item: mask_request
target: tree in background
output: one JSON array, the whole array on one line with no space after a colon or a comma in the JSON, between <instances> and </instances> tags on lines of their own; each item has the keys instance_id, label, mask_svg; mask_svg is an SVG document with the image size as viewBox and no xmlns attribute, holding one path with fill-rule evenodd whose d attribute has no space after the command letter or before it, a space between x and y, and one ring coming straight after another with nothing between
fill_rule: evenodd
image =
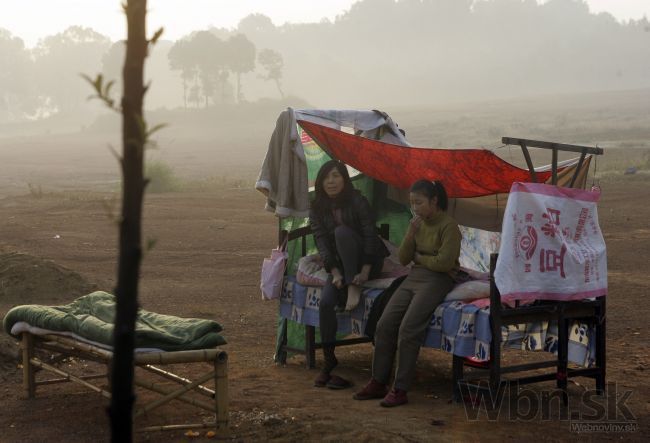
<instances>
[{"instance_id":1,"label":"tree in background","mask_svg":"<svg viewBox=\"0 0 650 443\"><path fill-rule=\"evenodd\" d=\"M269 17L260 13L253 13L241 19L236 29L241 33L248 36L261 33L267 33L272 31L276 28Z\"/></svg>"},{"instance_id":2,"label":"tree in background","mask_svg":"<svg viewBox=\"0 0 650 443\"><path fill-rule=\"evenodd\" d=\"M200 31L194 34L190 41L190 45L197 68L198 78L200 82L205 108L209 103L209 99L215 97L218 84L227 81L227 74L224 79L222 72L227 72L225 57L226 54L224 42L209 31Z\"/></svg>"},{"instance_id":3,"label":"tree in background","mask_svg":"<svg viewBox=\"0 0 650 443\"><path fill-rule=\"evenodd\" d=\"M39 86L41 95L49 99L52 107L59 111L75 111L86 100L87 92L83 83L79 81L79 73L86 72L96 72L101 65L102 57L110 47L110 38L98 33L91 29L73 25L61 33L47 37L39 42L34 50L35 66L35 79Z\"/></svg>"},{"instance_id":4,"label":"tree in background","mask_svg":"<svg viewBox=\"0 0 650 443\"><path fill-rule=\"evenodd\" d=\"M227 42L227 62L230 69L236 76L236 97L238 102L242 102L244 98L242 90L241 79L242 74L253 71L255 67L256 49L254 44L243 34L238 34L229 38Z\"/></svg>"},{"instance_id":5,"label":"tree in background","mask_svg":"<svg viewBox=\"0 0 650 443\"><path fill-rule=\"evenodd\" d=\"M7 30L0 28L0 123L18 120L29 114L36 113L38 106L38 98L33 79L34 72L33 65L29 52L20 38L15 37Z\"/></svg>"},{"instance_id":6,"label":"tree in background","mask_svg":"<svg viewBox=\"0 0 650 443\"><path fill-rule=\"evenodd\" d=\"M196 66L191 58L192 58L192 54L190 50L190 42L181 38L172 46L168 54L169 64L171 69L180 71L180 75L183 87L183 99L184 107L187 108L190 83L196 78Z\"/></svg>"},{"instance_id":7,"label":"tree in background","mask_svg":"<svg viewBox=\"0 0 650 443\"><path fill-rule=\"evenodd\" d=\"M168 53L169 62L171 69L180 71L183 84L185 104L194 103L197 107L201 100L207 108L210 98L215 100L218 86L220 90L221 101L225 103L229 77L231 72L236 76L236 95L238 103L243 100L241 81L241 75L255 69L256 47L245 36L240 34L229 37L226 41L222 40L211 31L198 31L189 36L176 42Z\"/></svg>"},{"instance_id":8,"label":"tree in background","mask_svg":"<svg viewBox=\"0 0 650 443\"><path fill-rule=\"evenodd\" d=\"M258 55L258 61L267 72L261 77L267 80L273 80L277 87L281 97L284 98L284 94L281 87L281 83L283 64L283 59L280 53L274 50L266 48L262 50Z\"/></svg>"}]
</instances>

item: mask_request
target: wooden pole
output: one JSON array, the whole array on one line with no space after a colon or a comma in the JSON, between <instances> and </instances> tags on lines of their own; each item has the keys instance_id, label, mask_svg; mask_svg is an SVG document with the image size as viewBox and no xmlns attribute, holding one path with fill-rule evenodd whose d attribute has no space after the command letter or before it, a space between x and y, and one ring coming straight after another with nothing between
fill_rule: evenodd
<instances>
[{"instance_id":1,"label":"wooden pole","mask_svg":"<svg viewBox=\"0 0 650 443\"><path fill-rule=\"evenodd\" d=\"M215 409L216 415L215 419L216 423L216 432L219 437L227 437L229 434L229 412L228 407L229 397L228 388L228 363L226 354L225 353L219 357L224 357L222 358L217 358L214 362L215 370L216 374L215 379Z\"/></svg>"},{"instance_id":2,"label":"wooden pole","mask_svg":"<svg viewBox=\"0 0 650 443\"><path fill-rule=\"evenodd\" d=\"M140 379L136 376L135 381L136 385L152 391L165 396L172 394L174 391L170 389L162 387L157 384L153 382ZM213 409L212 405L207 401L197 399L193 398L188 398L181 395L174 398L175 399L206 410L211 412Z\"/></svg>"},{"instance_id":3,"label":"wooden pole","mask_svg":"<svg viewBox=\"0 0 650 443\"><path fill-rule=\"evenodd\" d=\"M175 374L152 365L145 365L141 368L158 375L169 380L175 381L180 384L187 385L193 381L179 376ZM215 396L215 392L207 387L200 385L202 386L197 386L196 391L201 394L212 398Z\"/></svg>"},{"instance_id":4,"label":"wooden pole","mask_svg":"<svg viewBox=\"0 0 650 443\"><path fill-rule=\"evenodd\" d=\"M127 0L124 6L127 20L127 31L126 54L123 68L122 127L122 138L123 152L121 161L123 179L122 192L122 209L119 230L119 255L116 294L117 304L113 339L114 343L114 358L111 373L112 396L109 412L111 423L111 441L116 442L131 442L133 438L133 407L135 399L133 386L134 372L133 358L134 344L134 330L138 307L137 301L140 264L142 255L141 242L141 224L142 206L145 183L143 171L144 157L144 147L147 135L145 121L143 116L144 84L144 61L147 55L148 43L146 36L146 20L147 0Z\"/></svg>"},{"instance_id":5,"label":"wooden pole","mask_svg":"<svg viewBox=\"0 0 650 443\"><path fill-rule=\"evenodd\" d=\"M111 398L111 393L100 388L80 378L59 369L45 363L33 357L30 361L31 364L56 374L60 376L68 379L73 382L80 384L96 392L101 394L107 398Z\"/></svg>"},{"instance_id":6,"label":"wooden pole","mask_svg":"<svg viewBox=\"0 0 650 443\"><path fill-rule=\"evenodd\" d=\"M30 399L35 397L35 375L34 368L31 363L34 352L34 344L32 335L28 333L22 333L22 353L23 375L23 384L28 398Z\"/></svg>"},{"instance_id":7,"label":"wooden pole","mask_svg":"<svg viewBox=\"0 0 650 443\"><path fill-rule=\"evenodd\" d=\"M146 405L141 408L137 411L136 416L139 416L148 412L192 390L197 386L216 376L215 371L210 372L205 374L194 381L190 384L182 387L174 391L170 392L161 398Z\"/></svg>"}]
</instances>

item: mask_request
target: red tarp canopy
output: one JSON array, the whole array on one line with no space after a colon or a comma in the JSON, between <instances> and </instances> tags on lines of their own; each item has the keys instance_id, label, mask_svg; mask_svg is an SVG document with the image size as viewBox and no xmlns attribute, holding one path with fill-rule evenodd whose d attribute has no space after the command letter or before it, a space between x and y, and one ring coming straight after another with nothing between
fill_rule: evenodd
<instances>
[{"instance_id":1,"label":"red tarp canopy","mask_svg":"<svg viewBox=\"0 0 650 443\"><path fill-rule=\"evenodd\" d=\"M480 149L457 149L453 150L407 147L390 144L354 135L303 120L298 120L299 125L326 151L333 157L353 167L368 176L400 189L407 189L418 179L438 180L442 181L450 198L468 198L509 192L513 182L529 182L531 179L529 170L519 168L503 160L488 150ZM544 182L550 177L551 171L536 173L538 182Z\"/></svg>"}]
</instances>

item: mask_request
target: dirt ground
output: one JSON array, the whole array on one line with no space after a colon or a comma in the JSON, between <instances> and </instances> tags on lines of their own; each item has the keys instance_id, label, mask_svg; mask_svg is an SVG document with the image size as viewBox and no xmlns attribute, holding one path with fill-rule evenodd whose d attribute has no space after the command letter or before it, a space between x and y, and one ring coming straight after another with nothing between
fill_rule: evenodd
<instances>
[{"instance_id":1,"label":"dirt ground","mask_svg":"<svg viewBox=\"0 0 650 443\"><path fill-rule=\"evenodd\" d=\"M636 418L637 432L572 434L567 420L536 418L530 421L509 419L505 413L493 421L482 412L476 420L469 418L463 405L451 403L451 358L447 353L426 349L421 353L416 381L407 406L389 410L379 407L376 401L360 402L351 399L354 390L332 391L311 386L317 371L305 369L303 358L292 357L286 366L274 365L277 302L262 302L258 287L260 263L274 246L278 220L263 210L264 198L254 190L225 181L216 186L174 193L146 195L144 214L144 236L158 241L143 260L139 302L144 309L173 315L214 319L221 323L228 340L231 438L241 441L309 441L554 440L582 438L601 440L642 440L650 425L649 342L646 331L648 310L644 303L650 287L650 204L650 178L639 174L632 176L611 176L602 180L603 193L598 212L608 248L609 280L607 337L608 381L615 384L620 396L631 390L627 405ZM110 183L114 177L104 176L98 185L95 166L111 160L109 153L79 173L81 156L58 154L56 160L69 166L54 178L47 166L22 163L24 171L4 164L0 192L0 316L16 304L62 304L91 287L112 291L115 284L117 231L114 221L119 206ZM0 442L91 441L108 439L107 403L102 397L73 384L40 387L34 400L25 399L13 341L4 333L0 345L0 375L1 383ZM369 378L372 347L366 344L343 348L339 351L340 373L360 388ZM178 403L137 422L138 426L155 425L164 417L199 423L208 417ZM137 434L138 441L186 441L182 431ZM26 181L37 184L39 175L47 175L48 183L69 183L65 187L27 188L11 175L34 177ZM579 380L580 385L570 384L571 404L579 403L582 392L593 387L592 380ZM508 361L526 361L538 357L512 351L507 354ZM553 383L532 386L534 393L554 387ZM176 369L189 375L199 370L188 366ZM37 152L38 145L25 145L26 152ZM74 359L66 364L81 368L82 363ZM196 441L208 441L203 430Z\"/></svg>"}]
</instances>

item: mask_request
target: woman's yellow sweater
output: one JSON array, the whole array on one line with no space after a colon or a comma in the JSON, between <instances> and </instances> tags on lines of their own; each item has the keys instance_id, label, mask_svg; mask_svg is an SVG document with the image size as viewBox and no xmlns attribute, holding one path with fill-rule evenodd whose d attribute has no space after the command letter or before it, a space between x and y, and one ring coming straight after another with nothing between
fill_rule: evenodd
<instances>
[{"instance_id":1,"label":"woman's yellow sweater","mask_svg":"<svg viewBox=\"0 0 650 443\"><path fill-rule=\"evenodd\" d=\"M422 266L436 272L448 273L453 275L459 268L459 257L462 237L457 222L444 212L440 212L428 220L423 220L413 238L405 237L399 249L399 260L404 266L413 261L417 251L421 256L415 266Z\"/></svg>"}]
</instances>

